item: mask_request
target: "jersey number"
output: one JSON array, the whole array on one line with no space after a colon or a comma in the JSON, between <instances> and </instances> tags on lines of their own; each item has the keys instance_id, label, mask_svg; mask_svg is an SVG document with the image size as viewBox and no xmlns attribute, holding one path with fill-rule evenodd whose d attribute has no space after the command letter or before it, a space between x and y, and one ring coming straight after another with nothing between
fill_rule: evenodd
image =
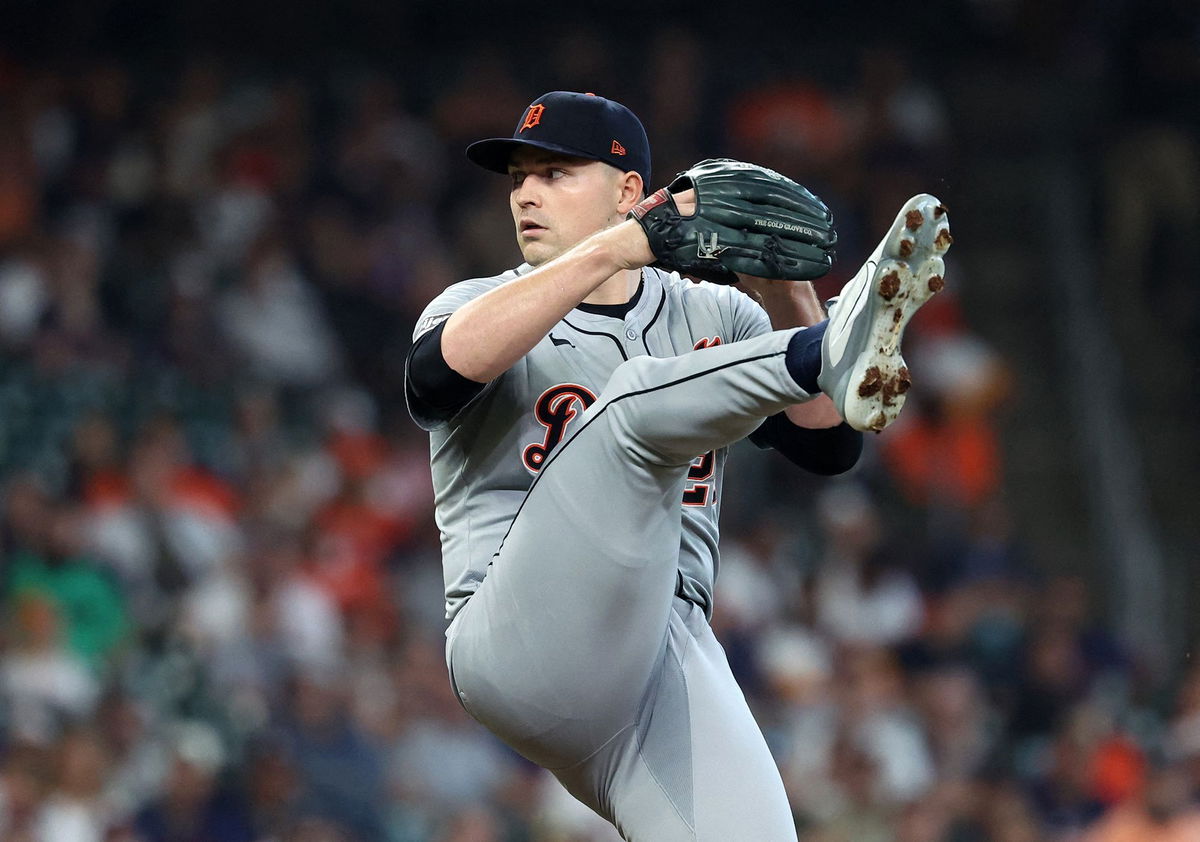
<instances>
[{"instance_id":1,"label":"jersey number","mask_svg":"<svg viewBox=\"0 0 1200 842\"><path fill-rule=\"evenodd\" d=\"M710 497L711 483L703 481L712 479L715 468L715 451L710 451L693 460L688 472L688 485L683 494L683 504L689 506L704 506L708 504Z\"/></svg>"}]
</instances>

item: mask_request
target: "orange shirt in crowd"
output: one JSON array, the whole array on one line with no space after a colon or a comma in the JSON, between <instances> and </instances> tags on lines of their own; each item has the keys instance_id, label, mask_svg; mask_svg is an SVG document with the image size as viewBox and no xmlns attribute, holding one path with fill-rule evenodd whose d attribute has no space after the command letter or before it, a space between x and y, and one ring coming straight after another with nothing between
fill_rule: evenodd
<instances>
[{"instance_id":1,"label":"orange shirt in crowd","mask_svg":"<svg viewBox=\"0 0 1200 842\"><path fill-rule=\"evenodd\" d=\"M1155 823L1140 806L1117 807L1086 834L1082 842L1200 842L1200 809L1190 809L1174 817L1165 824Z\"/></svg>"},{"instance_id":2,"label":"orange shirt in crowd","mask_svg":"<svg viewBox=\"0 0 1200 842\"><path fill-rule=\"evenodd\" d=\"M901 491L915 505L927 505L940 499L974 506L993 496L999 488L1001 458L996 433L991 427L972 418L952 418L941 424L935 424L919 416L906 424L900 425L884 443L883 456Z\"/></svg>"}]
</instances>

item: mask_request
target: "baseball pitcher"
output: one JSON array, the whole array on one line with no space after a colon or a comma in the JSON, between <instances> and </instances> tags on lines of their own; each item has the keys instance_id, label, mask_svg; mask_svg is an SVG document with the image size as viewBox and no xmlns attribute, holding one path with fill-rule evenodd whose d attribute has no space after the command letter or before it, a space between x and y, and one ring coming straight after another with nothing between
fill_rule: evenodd
<instances>
[{"instance_id":1,"label":"baseball pitcher","mask_svg":"<svg viewBox=\"0 0 1200 842\"><path fill-rule=\"evenodd\" d=\"M942 287L943 254L950 244L947 213L933 196L909 199L879 246L825 314L809 281L827 272L836 240L829 209L805 188L771 169L733 160L704 160L649 197L650 151L643 125L627 107L590 93L550 92L524 110L511 137L478 141L466 150L471 161L511 178L510 210L525 263L498 275L456 283L430 303L416 327L405 375L410 414L430 435L437 522L441 532L448 619L447 662L454 691L467 711L522 755L552 771L571 793L605 817L631 842L795 842L796 833L780 775L709 625L718 560L718 521L727 446L746 436L810 471L831 475L851 468L861 452L861 431L884 429L900 412L910 382L899 343L911 314Z\"/></svg>"}]
</instances>

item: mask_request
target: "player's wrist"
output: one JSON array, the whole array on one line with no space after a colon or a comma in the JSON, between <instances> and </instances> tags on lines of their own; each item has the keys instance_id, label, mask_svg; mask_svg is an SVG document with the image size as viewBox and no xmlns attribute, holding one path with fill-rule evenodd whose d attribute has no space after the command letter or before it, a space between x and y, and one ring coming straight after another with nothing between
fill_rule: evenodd
<instances>
[{"instance_id":1,"label":"player's wrist","mask_svg":"<svg viewBox=\"0 0 1200 842\"><path fill-rule=\"evenodd\" d=\"M642 227L635 220L626 220L604 232L606 251L619 269L638 269L653 263L655 258Z\"/></svg>"}]
</instances>

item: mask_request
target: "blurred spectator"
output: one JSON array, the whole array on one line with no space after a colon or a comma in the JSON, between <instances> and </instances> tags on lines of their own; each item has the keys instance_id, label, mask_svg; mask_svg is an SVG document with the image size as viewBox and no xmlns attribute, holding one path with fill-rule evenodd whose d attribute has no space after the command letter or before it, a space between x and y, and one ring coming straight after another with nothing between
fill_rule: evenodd
<instances>
[{"instance_id":1,"label":"blurred spectator","mask_svg":"<svg viewBox=\"0 0 1200 842\"><path fill-rule=\"evenodd\" d=\"M304 572L303 547L299 536L283 532L271 532L262 536L252 567L252 580L255 592L252 622L263 624L291 662L299 668L324 672L337 666L341 659L343 632L342 621L333 599Z\"/></svg>"},{"instance_id":2,"label":"blurred spectator","mask_svg":"<svg viewBox=\"0 0 1200 842\"><path fill-rule=\"evenodd\" d=\"M904 677L897 662L885 649L860 648L848 650L843 659L842 697L839 699L844 733L850 744L846 751L863 753L874 773L871 783L873 797L880 805L889 806L912 801L931 789L936 779L936 770L925 733L905 692Z\"/></svg>"},{"instance_id":3,"label":"blurred spectator","mask_svg":"<svg viewBox=\"0 0 1200 842\"><path fill-rule=\"evenodd\" d=\"M54 785L43 806L38 821L39 840L62 840L72 842L102 842L112 821L110 806L104 802L102 795L108 761L102 742L98 735L84 731L73 731L59 743Z\"/></svg>"},{"instance_id":4,"label":"blurred spectator","mask_svg":"<svg viewBox=\"0 0 1200 842\"><path fill-rule=\"evenodd\" d=\"M220 302L219 323L234 349L245 361L254 376L272 384L296 387L314 387L329 382L341 366L341 352L313 293L293 257L276 237L267 234L250 247L244 272L238 285L226 291Z\"/></svg>"},{"instance_id":5,"label":"blurred spectator","mask_svg":"<svg viewBox=\"0 0 1200 842\"><path fill-rule=\"evenodd\" d=\"M0 165L0 246L8 246L31 233L36 220L38 205L35 159L28 140L21 132L22 123L11 112L11 107L0 111Z\"/></svg>"},{"instance_id":6,"label":"blurred spectator","mask_svg":"<svg viewBox=\"0 0 1200 842\"><path fill-rule=\"evenodd\" d=\"M712 623L714 630L720 637L732 670L743 688L755 694L760 688L764 654L760 647L770 646L775 631L784 636L792 630L785 624L789 615L801 607L792 604L800 592L804 572L793 556L796 549L788 540L788 530L777 518L766 512L757 518L738 539L729 541L721 552L721 574L717 582ZM785 671L789 668L774 657L767 657L767 661Z\"/></svg>"},{"instance_id":7,"label":"blurred spectator","mask_svg":"<svg viewBox=\"0 0 1200 842\"><path fill-rule=\"evenodd\" d=\"M6 351L25 351L37 335L41 322L50 306L49 291L44 266L32 250L24 251L18 250L0 261L0 341Z\"/></svg>"},{"instance_id":8,"label":"blurred spectator","mask_svg":"<svg viewBox=\"0 0 1200 842\"><path fill-rule=\"evenodd\" d=\"M1114 259L1106 265L1106 288L1114 327L1128 340L1143 336L1155 340L1174 331L1155 328L1163 324L1195 333L1199 300L1189 279L1188 241L1200 222L1200 122L1195 109L1185 104L1200 82L1200 53L1195 46L1200 17L1194 4L1181 0L1156 0L1148 5L1123 3L1113 18L1112 69L1120 102L1116 130L1106 150L1104 163L1105 239L1114 248Z\"/></svg>"},{"instance_id":9,"label":"blurred spectator","mask_svg":"<svg viewBox=\"0 0 1200 842\"><path fill-rule=\"evenodd\" d=\"M965 328L959 306L953 294L933 300L930 311L914 322L915 346L911 355L913 368L921 373L922 388L904 422L884 444L884 459L901 492L910 503L931 509L934 517L962 529L962 514L988 502L998 493L1001 481L1001 458L995 415L1011 391L1011 377L1002 359L980 338Z\"/></svg>"},{"instance_id":10,"label":"blurred spectator","mask_svg":"<svg viewBox=\"0 0 1200 842\"><path fill-rule=\"evenodd\" d=\"M914 74L909 54L887 43L871 43L860 51L861 112L855 115L861 133L871 151L872 174L884 176L891 171L935 165L934 156L945 153L950 139L950 123L945 104L935 88Z\"/></svg>"},{"instance_id":11,"label":"blurred spectator","mask_svg":"<svg viewBox=\"0 0 1200 842\"><path fill-rule=\"evenodd\" d=\"M441 648L436 642L414 641L405 647L402 657L400 685L410 689L404 707L409 716L390 751L389 773L400 804L427 817L456 812L474 804L486 803L496 798L517 760L502 744L475 728L441 675L444 664Z\"/></svg>"},{"instance_id":12,"label":"blurred spectator","mask_svg":"<svg viewBox=\"0 0 1200 842\"><path fill-rule=\"evenodd\" d=\"M333 821L364 839L378 839L384 836L385 781L380 748L366 738L348 716L346 689L336 671L326 670L300 673L293 677L287 702L287 718L282 724L290 754L294 757L303 790L301 809L305 814Z\"/></svg>"},{"instance_id":13,"label":"blurred spectator","mask_svg":"<svg viewBox=\"0 0 1200 842\"><path fill-rule=\"evenodd\" d=\"M9 636L11 643L0 659L0 692L7 714L8 730L19 739L43 743L54 739L64 725L83 719L93 711L100 688L96 678L81 657L71 652L65 645L58 608L48 596L32 592L17 598L11 614Z\"/></svg>"},{"instance_id":14,"label":"blurred spectator","mask_svg":"<svg viewBox=\"0 0 1200 842\"><path fill-rule=\"evenodd\" d=\"M1016 786L1005 784L987 788L981 801L982 829L988 842L1051 842L1055 837L1043 831L1039 826L1026 800Z\"/></svg>"},{"instance_id":15,"label":"blurred spectator","mask_svg":"<svg viewBox=\"0 0 1200 842\"><path fill-rule=\"evenodd\" d=\"M133 447L127 466L128 482L124 491L93 505L91 541L96 552L114 567L129 592L131 610L139 626L161 636L170 629L177 601L192 582L200 582L217 568L223 558L236 550L241 539L232 518L237 505L236 497L229 487L191 462L183 432L172 418L160 417L145 427Z\"/></svg>"},{"instance_id":16,"label":"blurred spectator","mask_svg":"<svg viewBox=\"0 0 1200 842\"><path fill-rule=\"evenodd\" d=\"M72 431L70 472L68 493L71 498L91 507L101 507L106 504L120 502L128 492L128 484L120 461L118 433L111 417L99 412L82 417Z\"/></svg>"},{"instance_id":17,"label":"blurred spectator","mask_svg":"<svg viewBox=\"0 0 1200 842\"><path fill-rule=\"evenodd\" d=\"M712 138L707 135L716 129L706 118L706 101L711 92L707 73L710 66L704 59L704 44L695 34L678 26L656 33L653 46L647 51L651 66L647 74L650 86L648 107L645 111L647 132L652 141L655 171L663 178L688 169L694 162L695 150L712 146Z\"/></svg>"},{"instance_id":18,"label":"blurred spectator","mask_svg":"<svg viewBox=\"0 0 1200 842\"><path fill-rule=\"evenodd\" d=\"M99 668L126 636L129 621L115 581L92 560L81 554L85 537L84 515L76 507L65 505L57 510L46 510L46 541L43 551L38 554L32 546L15 553L9 559L7 600L10 605L31 594L43 595L50 600L62 622L65 643L72 652Z\"/></svg>"},{"instance_id":19,"label":"blurred spectator","mask_svg":"<svg viewBox=\"0 0 1200 842\"><path fill-rule=\"evenodd\" d=\"M138 814L135 825L139 842L251 842L254 838L248 814L240 796L221 787L219 775L225 763L225 755L219 737L214 730L200 722L181 722L175 727L172 742L172 755L163 795Z\"/></svg>"},{"instance_id":20,"label":"blurred spectator","mask_svg":"<svg viewBox=\"0 0 1200 842\"><path fill-rule=\"evenodd\" d=\"M831 771L836 790L835 800L826 808L830 815L813 830L805 835L804 842L891 842L892 838L890 815L876 788L879 772L871 756L854 746L851 741L843 740L834 745Z\"/></svg>"},{"instance_id":21,"label":"blurred spectator","mask_svg":"<svg viewBox=\"0 0 1200 842\"><path fill-rule=\"evenodd\" d=\"M452 815L443 830L434 836L435 842L503 842L505 830L495 814L486 808L467 808Z\"/></svg>"},{"instance_id":22,"label":"blurred spectator","mask_svg":"<svg viewBox=\"0 0 1200 842\"><path fill-rule=\"evenodd\" d=\"M834 748L841 726L837 700L832 649L823 638L803 628L791 626L771 630L765 634L758 649L760 666L766 681L765 691L780 702L773 727L765 727L764 731L772 740L793 810L803 823L827 818L836 793L836 785L831 778Z\"/></svg>"},{"instance_id":23,"label":"blurred spectator","mask_svg":"<svg viewBox=\"0 0 1200 842\"><path fill-rule=\"evenodd\" d=\"M1120 680L1127 666L1125 657L1116 641L1106 632L1093 626L1090 619L1089 593L1084 581L1078 577L1060 576L1043 586L1037 604L1038 609L1024 645L1024 660L1016 702L1011 713L1010 730L1014 738L1044 738L1063 728L1073 707L1090 693L1099 693L1106 689L1100 678L1111 677Z\"/></svg>"},{"instance_id":24,"label":"blurred spectator","mask_svg":"<svg viewBox=\"0 0 1200 842\"><path fill-rule=\"evenodd\" d=\"M129 821L141 807L161 796L171 760L168 743L158 731L156 722L151 721L152 713L130 696L117 691L108 694L101 700L96 714L97 736L102 740L107 758L107 770L103 800L110 808L115 819L121 822Z\"/></svg>"},{"instance_id":25,"label":"blurred spectator","mask_svg":"<svg viewBox=\"0 0 1200 842\"><path fill-rule=\"evenodd\" d=\"M854 152L849 121L837 98L815 81L792 71L791 77L765 85L738 98L729 117L731 138L739 157L776 168L804 184L821 184L842 174L858 172L855 167L846 165L848 156ZM831 199L824 191L818 190L828 203Z\"/></svg>"},{"instance_id":26,"label":"blurred spectator","mask_svg":"<svg viewBox=\"0 0 1200 842\"><path fill-rule=\"evenodd\" d=\"M885 546L885 537L878 513L868 495L851 485L838 485L824 492L817 505L827 545L814 585L818 626L840 643L888 645L903 642L919 631L923 612L920 593L912 576L897 565Z\"/></svg>"},{"instance_id":27,"label":"blurred spectator","mask_svg":"<svg viewBox=\"0 0 1200 842\"><path fill-rule=\"evenodd\" d=\"M929 740L931 755L940 780L952 782L969 781L986 771L1000 740L1000 723L997 715L988 704L976 674L964 665L946 666L913 676L913 690Z\"/></svg>"},{"instance_id":28,"label":"blurred spectator","mask_svg":"<svg viewBox=\"0 0 1200 842\"><path fill-rule=\"evenodd\" d=\"M41 804L45 795L45 780L43 751L31 745L10 744L5 753L3 765L0 769L0 836L11 842L41 842L37 835L37 823Z\"/></svg>"},{"instance_id":29,"label":"blurred spectator","mask_svg":"<svg viewBox=\"0 0 1200 842\"><path fill-rule=\"evenodd\" d=\"M169 191L183 198L205 194L212 184L214 176L212 169L216 150L222 136L219 102L223 84L217 63L211 60L195 59L186 69L180 82L179 91L167 120L167 135L165 169L165 182Z\"/></svg>"},{"instance_id":30,"label":"blurred spectator","mask_svg":"<svg viewBox=\"0 0 1200 842\"><path fill-rule=\"evenodd\" d=\"M244 783L251 825L256 839L285 838L302 813L301 800L303 793L298 769L284 741L278 738L263 737L251 745L244 769Z\"/></svg>"},{"instance_id":31,"label":"blurred spectator","mask_svg":"<svg viewBox=\"0 0 1200 842\"><path fill-rule=\"evenodd\" d=\"M1077 727L1057 737L1047 751L1048 757L1041 759L1042 770L1029 773L1031 802L1043 826L1060 835L1077 834L1104 811L1093 789L1092 753L1095 747L1094 738Z\"/></svg>"}]
</instances>

